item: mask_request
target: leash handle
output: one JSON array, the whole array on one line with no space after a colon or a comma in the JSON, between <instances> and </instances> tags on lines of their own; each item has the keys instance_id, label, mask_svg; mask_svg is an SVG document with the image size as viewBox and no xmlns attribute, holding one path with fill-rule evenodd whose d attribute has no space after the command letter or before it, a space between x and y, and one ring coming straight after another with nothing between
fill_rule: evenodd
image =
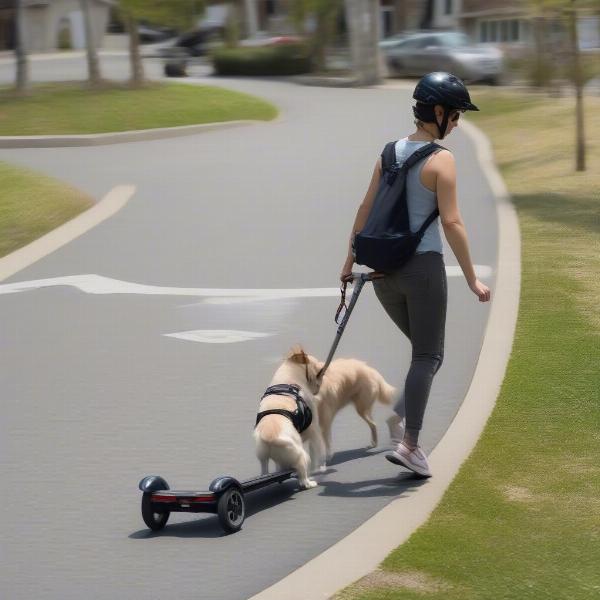
<instances>
[{"instance_id":1,"label":"leash handle","mask_svg":"<svg viewBox=\"0 0 600 600\"><path fill-rule=\"evenodd\" d=\"M345 301L348 281L344 281L340 287L341 299L340 303L336 311L334 319L335 323L339 325L339 318L343 309L345 311L344 314L346 313L348 308Z\"/></svg>"},{"instance_id":2,"label":"leash handle","mask_svg":"<svg viewBox=\"0 0 600 600\"><path fill-rule=\"evenodd\" d=\"M335 323L339 325L339 318L342 310L345 310L344 317L349 308L346 304L346 292L348 283L353 283L357 280L361 280L363 285L364 282L385 277L385 274L374 271L367 273L359 273L353 272L346 277L340 287L341 298L340 303L336 311L334 319Z\"/></svg>"}]
</instances>

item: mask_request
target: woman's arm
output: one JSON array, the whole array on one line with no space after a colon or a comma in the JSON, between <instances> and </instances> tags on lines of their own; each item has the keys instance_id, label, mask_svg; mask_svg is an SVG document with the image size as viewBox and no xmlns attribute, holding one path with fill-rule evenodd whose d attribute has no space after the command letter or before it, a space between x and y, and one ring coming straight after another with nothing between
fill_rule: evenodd
<instances>
[{"instance_id":1,"label":"woman's arm","mask_svg":"<svg viewBox=\"0 0 600 600\"><path fill-rule=\"evenodd\" d=\"M445 236L462 270L469 287L478 297L481 302L489 301L490 297L490 290L477 279L470 254L466 230L458 206L456 192L456 169L453 155L447 151L441 151L436 156L436 189L439 212Z\"/></svg>"},{"instance_id":2,"label":"woman's arm","mask_svg":"<svg viewBox=\"0 0 600 600\"><path fill-rule=\"evenodd\" d=\"M355 233L363 229L371 210L379 185L381 174L381 158L379 158L374 168L370 184L363 200L358 209L352 229L348 247L348 253L339 278L343 281L345 277L351 273L354 262L352 251L352 239Z\"/></svg>"}]
</instances>

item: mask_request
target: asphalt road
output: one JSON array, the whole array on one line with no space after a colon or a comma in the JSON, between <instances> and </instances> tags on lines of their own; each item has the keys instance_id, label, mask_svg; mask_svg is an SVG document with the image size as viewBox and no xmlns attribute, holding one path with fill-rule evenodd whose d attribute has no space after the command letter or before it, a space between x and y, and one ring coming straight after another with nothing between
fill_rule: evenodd
<instances>
[{"instance_id":1,"label":"asphalt road","mask_svg":"<svg viewBox=\"0 0 600 600\"><path fill-rule=\"evenodd\" d=\"M273 122L165 140L85 148L0 150L0 160L25 165L71 183L99 199L118 183L133 183L137 193L122 211L76 240L0 284L0 346L2 505L1 598L155 598L166 593L181 598L244 599L271 585L346 535L393 499L414 493L420 484L383 459L382 448L365 451L369 428L348 408L334 421L334 460L315 490L296 492L294 481L250 495L249 517L240 533L225 537L214 516L174 515L161 535L150 534L140 518L138 483L145 474L160 474L175 488L204 488L216 475L228 473L243 479L259 473L251 436L258 399L289 346L301 341L309 352L324 358L335 335L336 296L235 301L224 292L218 299L184 296L173 290L166 294L113 293L112 280L179 288L335 288L356 208L366 190L374 162L384 143L411 132L409 92L399 89L336 89L303 87L277 81L232 79L213 82L268 98L282 109L281 119ZM479 304L461 277L450 276L445 364L434 381L422 439L426 451L434 447L454 417L474 372L489 309ZM362 294L337 353L362 359L378 368L391 383L401 385L409 360L409 346L380 308L370 287ZM445 144L456 154L460 201L476 264L496 267L497 227L492 194L477 164L474 149L459 128ZM60 279L17 291L10 284L92 274L106 278L107 293L88 293ZM192 341L169 335L213 330L253 332L265 336L229 344ZM48 60L36 76L54 78L63 68L75 73L73 62ZM385 408L379 406L376 415L382 441L386 441ZM114 58L115 77L126 72L126 62ZM447 265L457 265L451 251L446 248ZM1 66L0 79L6 81L11 69Z\"/></svg>"}]
</instances>

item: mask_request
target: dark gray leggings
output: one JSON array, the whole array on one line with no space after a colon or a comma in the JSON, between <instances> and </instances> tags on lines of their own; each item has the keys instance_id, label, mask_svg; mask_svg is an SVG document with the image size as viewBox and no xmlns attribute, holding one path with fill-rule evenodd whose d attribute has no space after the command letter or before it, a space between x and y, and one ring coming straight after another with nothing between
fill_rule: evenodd
<instances>
[{"instance_id":1,"label":"dark gray leggings","mask_svg":"<svg viewBox=\"0 0 600 600\"><path fill-rule=\"evenodd\" d=\"M416 254L400 269L381 279L373 281L375 293L389 316L409 339L412 346L412 362L406 378L404 391L394 408L398 416L406 418L406 429L416 438L421 428L433 378L443 362L445 325L447 302L447 282L443 256L436 252L426 252L421 254Z\"/></svg>"}]
</instances>

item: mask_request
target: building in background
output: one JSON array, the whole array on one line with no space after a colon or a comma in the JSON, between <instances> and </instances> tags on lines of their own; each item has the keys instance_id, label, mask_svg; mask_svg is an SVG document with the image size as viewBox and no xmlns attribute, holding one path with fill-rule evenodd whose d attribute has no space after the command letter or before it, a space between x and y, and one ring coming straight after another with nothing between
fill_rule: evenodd
<instances>
[{"instance_id":1,"label":"building in background","mask_svg":"<svg viewBox=\"0 0 600 600\"><path fill-rule=\"evenodd\" d=\"M28 53L53 51L59 49L81 49L85 47L85 33L81 8L79 0L22 0L24 8L24 25L23 29L25 48ZM0 50L10 50L14 48L15 14L15 0L0 0ZM115 4L114 0L89 0L93 32L93 39L96 47L100 47L108 24L110 8Z\"/></svg>"},{"instance_id":2,"label":"building in background","mask_svg":"<svg viewBox=\"0 0 600 600\"><path fill-rule=\"evenodd\" d=\"M501 46L508 52L516 55L534 45L537 28L540 40L550 53L566 52L569 37L564 17L559 11L553 13L550 9L542 16L533 13L532 3L527 0L462 0L462 11L458 16L458 27L470 36L473 41L481 43L488 43ZM581 50L600 49L600 16L597 10L581 9L578 14L578 31Z\"/></svg>"}]
</instances>

